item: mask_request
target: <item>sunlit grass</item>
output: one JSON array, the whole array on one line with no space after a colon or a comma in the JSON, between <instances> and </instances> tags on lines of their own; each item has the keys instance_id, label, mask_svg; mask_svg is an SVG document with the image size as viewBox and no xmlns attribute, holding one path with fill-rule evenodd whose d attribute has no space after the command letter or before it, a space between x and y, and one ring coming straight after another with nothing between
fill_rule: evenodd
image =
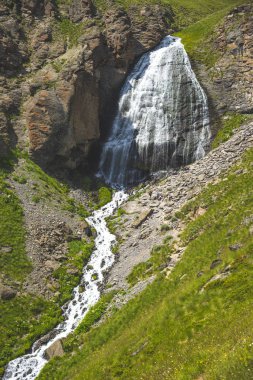
<instances>
[{"instance_id":1,"label":"sunlit grass","mask_svg":"<svg viewBox=\"0 0 253 380\"><path fill-rule=\"evenodd\" d=\"M168 279L163 274L140 295L125 306L103 325L82 336L82 348L60 359L53 360L40 375L38 379L47 379L50 375L52 380L119 379L164 379L195 380L202 377L206 380L229 379L249 379L253 377L252 355L253 329L253 259L252 255L253 241L252 227L253 223L252 165L253 151L245 155L243 162L232 170L222 181L215 185L210 185L193 201L183 208L181 216L185 221L186 227L181 238L187 246L185 254ZM197 207L206 207L206 213L195 220L191 218ZM228 276L211 282L211 278L227 270ZM222 261L212 269L211 265L217 258Z\"/></svg>"}]
</instances>

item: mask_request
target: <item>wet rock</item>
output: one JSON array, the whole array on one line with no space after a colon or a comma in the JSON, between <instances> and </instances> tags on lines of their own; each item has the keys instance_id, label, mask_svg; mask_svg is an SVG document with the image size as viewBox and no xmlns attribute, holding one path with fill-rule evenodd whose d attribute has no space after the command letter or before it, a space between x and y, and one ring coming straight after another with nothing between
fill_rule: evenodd
<instances>
[{"instance_id":1,"label":"wet rock","mask_svg":"<svg viewBox=\"0 0 253 380\"><path fill-rule=\"evenodd\" d=\"M84 230L85 233L87 237L92 237L93 233L92 235L92 229L90 227L86 227Z\"/></svg>"},{"instance_id":2,"label":"wet rock","mask_svg":"<svg viewBox=\"0 0 253 380\"><path fill-rule=\"evenodd\" d=\"M47 360L49 360L54 357L60 357L64 355L63 345L62 344L62 340L58 340L52 344L45 352L45 356Z\"/></svg>"}]
</instances>

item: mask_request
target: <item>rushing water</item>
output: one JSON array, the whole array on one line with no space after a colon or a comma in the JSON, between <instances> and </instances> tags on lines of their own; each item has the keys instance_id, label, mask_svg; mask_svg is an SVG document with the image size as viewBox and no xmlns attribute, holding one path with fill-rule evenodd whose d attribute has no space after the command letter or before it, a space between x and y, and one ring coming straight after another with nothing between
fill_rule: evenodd
<instances>
[{"instance_id":1,"label":"rushing water","mask_svg":"<svg viewBox=\"0 0 253 380\"><path fill-rule=\"evenodd\" d=\"M110 184L124 187L129 184L137 182L145 177L148 173L152 173L166 169L171 166L176 166L192 162L204 156L210 139L209 120L207 98L192 69L189 59L180 39L167 36L156 49L143 55L127 79L121 91L118 110L108 141L103 146L100 165L100 175Z\"/></svg>"},{"instance_id":2,"label":"rushing water","mask_svg":"<svg viewBox=\"0 0 253 380\"><path fill-rule=\"evenodd\" d=\"M55 336L47 343L37 348L39 343L35 343L31 353L18 358L10 362L7 367L3 379L20 380L31 380L36 378L36 377L47 362L45 358L45 350L49 347L56 341L65 337L74 330L83 318L93 304L97 302L100 296L99 285L103 280L103 273L111 267L114 261L114 255L111 248L115 241L115 236L110 233L106 225L105 218L111 215L128 196L124 192L120 191L115 193L112 201L99 210L94 212L87 220L90 226L95 227L97 234L95 241L95 249L89 262L89 267L93 269L84 268L82 279L80 285L75 288L73 292L73 299L69 303L64 311L65 321L57 326L53 332ZM94 274L98 275L96 281L92 278Z\"/></svg>"}]
</instances>

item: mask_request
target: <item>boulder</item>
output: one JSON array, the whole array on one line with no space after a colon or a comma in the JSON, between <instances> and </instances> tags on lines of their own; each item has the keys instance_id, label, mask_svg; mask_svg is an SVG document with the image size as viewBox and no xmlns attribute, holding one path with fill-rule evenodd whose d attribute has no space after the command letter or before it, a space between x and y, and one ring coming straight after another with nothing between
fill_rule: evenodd
<instances>
[{"instance_id":1,"label":"boulder","mask_svg":"<svg viewBox=\"0 0 253 380\"><path fill-rule=\"evenodd\" d=\"M52 344L45 352L45 356L47 360L49 360L54 357L60 357L64 355L63 345L62 344L62 340L58 340Z\"/></svg>"},{"instance_id":2,"label":"boulder","mask_svg":"<svg viewBox=\"0 0 253 380\"><path fill-rule=\"evenodd\" d=\"M0 286L0 296L2 300L10 300L14 298L15 298L15 297L17 293L13 288L1 285Z\"/></svg>"},{"instance_id":3,"label":"boulder","mask_svg":"<svg viewBox=\"0 0 253 380\"><path fill-rule=\"evenodd\" d=\"M137 228L143 223L144 223L149 216L153 213L153 210L151 209L146 209L148 210L144 210L139 216L132 224L132 227Z\"/></svg>"}]
</instances>

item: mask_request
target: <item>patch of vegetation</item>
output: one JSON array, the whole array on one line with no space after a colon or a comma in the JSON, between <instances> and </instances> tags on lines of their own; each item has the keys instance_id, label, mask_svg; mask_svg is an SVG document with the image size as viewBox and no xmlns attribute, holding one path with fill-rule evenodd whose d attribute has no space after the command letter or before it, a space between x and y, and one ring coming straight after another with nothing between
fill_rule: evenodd
<instances>
[{"instance_id":1,"label":"patch of vegetation","mask_svg":"<svg viewBox=\"0 0 253 380\"><path fill-rule=\"evenodd\" d=\"M67 18L62 18L61 20L57 22L56 29L55 33L58 38L60 37L64 39L68 44L70 48L78 44L78 40L85 31L85 23L75 23L70 20Z\"/></svg>"},{"instance_id":2,"label":"patch of vegetation","mask_svg":"<svg viewBox=\"0 0 253 380\"><path fill-rule=\"evenodd\" d=\"M219 53L215 49L213 43L216 37L215 34L215 30L221 21L228 12L235 6L243 3L244 2L239 0L237 1L224 1L222 7L221 4L214 4L215 11L211 12L207 12L206 17L202 17L198 22L194 23L191 22L188 27L182 30L178 33L176 35L181 38L186 50L192 60L203 62L207 67L213 67L219 57ZM199 5L201 3L195 2ZM202 4L202 5L204 9L204 4Z\"/></svg>"},{"instance_id":3,"label":"patch of vegetation","mask_svg":"<svg viewBox=\"0 0 253 380\"><path fill-rule=\"evenodd\" d=\"M122 224L122 216L126 214L126 212L124 209L120 208L118 208L115 214L107 218L106 219L107 227L112 234L115 234L116 232L116 228Z\"/></svg>"},{"instance_id":4,"label":"patch of vegetation","mask_svg":"<svg viewBox=\"0 0 253 380\"><path fill-rule=\"evenodd\" d=\"M68 211L74 214L78 215L83 218L85 218L89 216L90 214L86 209L82 203L77 202L72 198L67 197L66 202L67 200L67 202L63 208Z\"/></svg>"},{"instance_id":5,"label":"patch of vegetation","mask_svg":"<svg viewBox=\"0 0 253 380\"><path fill-rule=\"evenodd\" d=\"M33 343L36 339L50 331L58 323L62 320L60 307L53 302L47 301L45 299L29 295L17 297L11 300L5 301L0 300L0 339L2 343L0 347L0 376L3 375L5 365L11 360L26 353L31 347Z\"/></svg>"},{"instance_id":6,"label":"patch of vegetation","mask_svg":"<svg viewBox=\"0 0 253 380\"><path fill-rule=\"evenodd\" d=\"M12 177L14 181L18 182L19 184L23 184L27 183L27 178L25 176L21 176L13 175Z\"/></svg>"},{"instance_id":7,"label":"patch of vegetation","mask_svg":"<svg viewBox=\"0 0 253 380\"><path fill-rule=\"evenodd\" d=\"M84 240L74 240L68 243L69 249L68 253L67 258L59 268L55 270L53 274L54 278L58 280L59 286L58 292L59 292L58 302L62 305L70 299L72 295L73 289L79 284L82 273L82 269L88 262L94 248L94 242L87 242Z\"/></svg>"},{"instance_id":8,"label":"patch of vegetation","mask_svg":"<svg viewBox=\"0 0 253 380\"><path fill-rule=\"evenodd\" d=\"M226 179L215 185L210 185L193 201L188 204L183 211L187 224L181 238L187 245L184 255L169 277L161 275L138 296L118 311L108 320L97 328L81 334L82 346L73 353L50 363L45 367L38 379L66 380L105 379L166 379L177 380L203 378L207 380L228 379L233 380L253 378L253 367L252 363L253 351L253 313L252 309L253 295L253 258L252 254L253 240L252 228L253 222L253 196L252 192L253 170L253 149L244 156L243 161L230 172ZM197 207L206 207L206 213L192 221L190 217ZM227 273L225 277L217 277L217 281L209 282L212 277ZM222 261L219 266L211 266L217 258Z\"/></svg>"},{"instance_id":9,"label":"patch of vegetation","mask_svg":"<svg viewBox=\"0 0 253 380\"><path fill-rule=\"evenodd\" d=\"M112 190L110 188L106 187L100 187L98 191L98 203L97 208L100 208L107 204L107 203L111 202L112 198Z\"/></svg>"},{"instance_id":10,"label":"patch of vegetation","mask_svg":"<svg viewBox=\"0 0 253 380\"><path fill-rule=\"evenodd\" d=\"M250 116L239 114L227 114L223 119L223 123L222 127L218 132L215 138L212 143L212 149L217 148L220 144L225 142L229 140L233 135L235 130L238 128L248 120L249 120Z\"/></svg>"},{"instance_id":11,"label":"patch of vegetation","mask_svg":"<svg viewBox=\"0 0 253 380\"><path fill-rule=\"evenodd\" d=\"M66 60L62 59L60 60L56 60L51 62L51 64L53 68L56 72L56 73L60 73L62 70L65 64Z\"/></svg>"},{"instance_id":12,"label":"patch of vegetation","mask_svg":"<svg viewBox=\"0 0 253 380\"><path fill-rule=\"evenodd\" d=\"M162 224L160 228L161 232L166 232L170 230L170 225L166 224Z\"/></svg>"},{"instance_id":13,"label":"patch of vegetation","mask_svg":"<svg viewBox=\"0 0 253 380\"><path fill-rule=\"evenodd\" d=\"M0 248L0 259L1 275L3 275L7 278L9 282L16 281L22 281L31 270L31 263L26 254L25 245L25 233L23 210L20 202L17 196L10 188L5 179L7 174L5 170L1 170L0 173ZM9 250L3 249L7 247Z\"/></svg>"},{"instance_id":14,"label":"patch of vegetation","mask_svg":"<svg viewBox=\"0 0 253 380\"><path fill-rule=\"evenodd\" d=\"M127 10L130 6L137 5L141 6L148 5L154 5L159 3L162 5L171 7L174 14L175 19L173 27L177 30L184 28L196 22L210 14L221 10L227 7L231 8L244 2L241 0L204 0L200 1L190 0L159 0L161 1L153 0L116 0L115 3L122 6ZM110 5L110 3L105 0L95 0L94 2L98 9L103 12L107 10Z\"/></svg>"}]
</instances>

